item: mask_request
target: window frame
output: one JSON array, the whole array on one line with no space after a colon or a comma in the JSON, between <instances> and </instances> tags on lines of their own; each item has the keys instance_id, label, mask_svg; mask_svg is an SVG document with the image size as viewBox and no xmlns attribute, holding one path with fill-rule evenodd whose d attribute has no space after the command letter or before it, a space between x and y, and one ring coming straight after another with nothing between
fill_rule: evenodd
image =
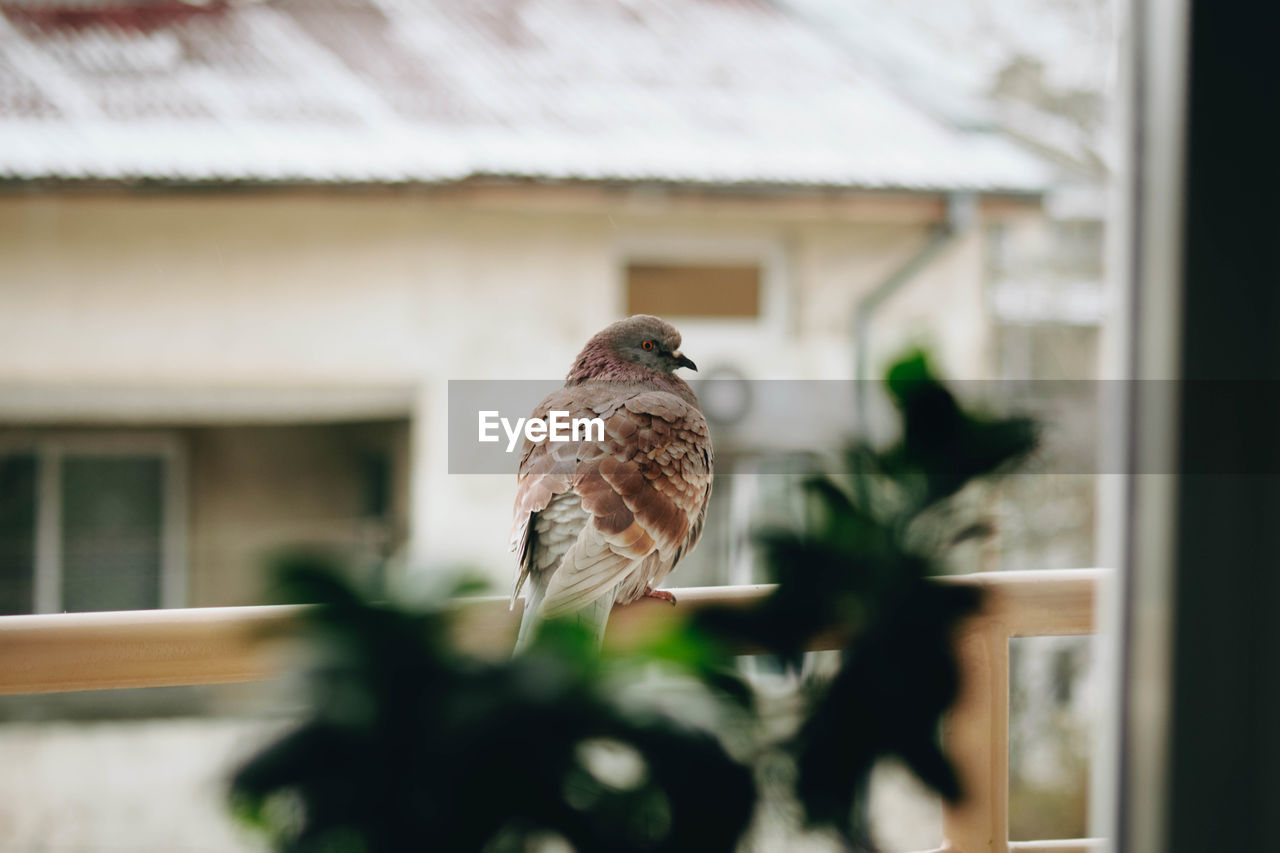
<instances>
[{"instance_id":1,"label":"window frame","mask_svg":"<svg viewBox=\"0 0 1280 853\"><path fill-rule=\"evenodd\" d=\"M67 456L147 456L160 458L165 462L162 492L161 555L159 600L161 608L186 607L188 591L186 558L187 528L187 453L180 436L174 431L107 431L25 430L20 433L0 437L0 453L32 453L37 457L35 546L32 613L63 613L61 526L63 504L61 484L62 460Z\"/></svg>"},{"instance_id":2,"label":"window frame","mask_svg":"<svg viewBox=\"0 0 1280 853\"><path fill-rule=\"evenodd\" d=\"M673 265L756 264L760 271L759 315L755 318L672 315L665 317L677 325L687 337L692 332L702 338L740 340L744 337L782 337L789 327L790 318L788 257L784 241L776 236L723 236L661 234L624 236L614 242L614 315L626 316L628 309L628 267L633 264Z\"/></svg>"}]
</instances>

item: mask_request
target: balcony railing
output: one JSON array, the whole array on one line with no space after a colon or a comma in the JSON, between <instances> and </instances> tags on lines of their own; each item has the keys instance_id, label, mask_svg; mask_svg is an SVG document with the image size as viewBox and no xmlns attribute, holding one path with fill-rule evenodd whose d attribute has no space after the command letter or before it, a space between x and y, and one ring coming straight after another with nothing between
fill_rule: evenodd
<instances>
[{"instance_id":1,"label":"balcony railing","mask_svg":"<svg viewBox=\"0 0 1280 853\"><path fill-rule=\"evenodd\" d=\"M299 606L259 606L16 616L0 617L0 694L10 694L242 682L271 678L282 666L282 646L261 641L265 633L285 626L298 614ZM979 586L987 591L985 609L962 626L955 641L963 672L962 694L944 723L943 740L961 775L968 797L961 804L944 809L944 843L936 853L1078 853L1102 849L1101 840L1008 841L1009 639L1015 637L1082 635L1095 631L1095 601L1104 570L1076 570L986 573L942 578L939 582ZM770 587L762 585L678 589L679 609L648 599L614 611L605 642L619 644L687 611L711 605L748 604L768 594ZM458 641L464 648L497 655L512 647L521 614L508 610L506 598L477 598L458 602ZM818 639L812 651L839 648L836 638Z\"/></svg>"}]
</instances>

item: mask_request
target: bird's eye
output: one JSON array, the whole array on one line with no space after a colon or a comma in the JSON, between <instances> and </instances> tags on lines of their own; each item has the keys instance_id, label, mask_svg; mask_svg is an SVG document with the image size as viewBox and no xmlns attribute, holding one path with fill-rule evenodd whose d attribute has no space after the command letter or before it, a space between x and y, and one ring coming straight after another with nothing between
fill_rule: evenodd
<instances>
[{"instance_id":1,"label":"bird's eye","mask_svg":"<svg viewBox=\"0 0 1280 853\"><path fill-rule=\"evenodd\" d=\"M652 351L656 348L656 343L652 340L644 340L641 345L642 349L646 351Z\"/></svg>"}]
</instances>

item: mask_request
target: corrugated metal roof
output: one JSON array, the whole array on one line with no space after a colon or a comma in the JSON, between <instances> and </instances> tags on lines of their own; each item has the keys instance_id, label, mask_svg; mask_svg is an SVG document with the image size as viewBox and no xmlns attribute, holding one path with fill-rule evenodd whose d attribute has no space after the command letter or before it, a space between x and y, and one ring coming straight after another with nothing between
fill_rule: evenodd
<instances>
[{"instance_id":1,"label":"corrugated metal roof","mask_svg":"<svg viewBox=\"0 0 1280 853\"><path fill-rule=\"evenodd\" d=\"M447 182L482 176L562 180L683 182L710 185L760 185L1035 192L1044 188L1048 174L1040 162L997 136L958 133L915 109L855 70L845 55L804 24L763 0L282 0L190 4L176 0L0 0L0 180L51 179L362 183Z\"/></svg>"}]
</instances>

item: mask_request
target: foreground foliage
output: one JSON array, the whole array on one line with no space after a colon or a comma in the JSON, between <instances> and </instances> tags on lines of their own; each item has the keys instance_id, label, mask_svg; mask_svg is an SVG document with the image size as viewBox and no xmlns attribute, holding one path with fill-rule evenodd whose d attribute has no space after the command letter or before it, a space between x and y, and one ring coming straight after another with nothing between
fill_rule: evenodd
<instances>
[{"instance_id":1,"label":"foreground foliage","mask_svg":"<svg viewBox=\"0 0 1280 853\"><path fill-rule=\"evenodd\" d=\"M940 717L954 700L960 683L950 641L957 624L981 605L976 589L931 584L952 544L984 533L984 527L957 516L950 500L969 483L1004 472L1036 446L1035 425L1022 418L987 419L963 409L917 354L893 367L886 385L904 423L900 441L883 451L855 445L845 455L849 477L814 477L803 485L810 509L804 529L767 531L759 540L779 588L755 609L707 611L624 656L600 658L589 639L553 622L525 655L496 663L468 657L451 646L447 610L374 603L316 560L293 560L279 572L291 600L315 602L304 623L318 653L310 717L248 762L232 781L237 813L269 834L283 851L522 850L556 837L580 851L733 850L748 830L760 796L756 770L764 755L784 755L794 766L794 791L809 825L834 829L851 848L868 845L861 803L873 764L886 756L898 756L930 787L952 800L964 793L936 738ZM749 643L795 664L819 635L841 636L848 648L834 677L811 688L798 730L780 743L768 742L727 649ZM711 714L682 715L622 688L655 662L681 677Z\"/></svg>"}]
</instances>

